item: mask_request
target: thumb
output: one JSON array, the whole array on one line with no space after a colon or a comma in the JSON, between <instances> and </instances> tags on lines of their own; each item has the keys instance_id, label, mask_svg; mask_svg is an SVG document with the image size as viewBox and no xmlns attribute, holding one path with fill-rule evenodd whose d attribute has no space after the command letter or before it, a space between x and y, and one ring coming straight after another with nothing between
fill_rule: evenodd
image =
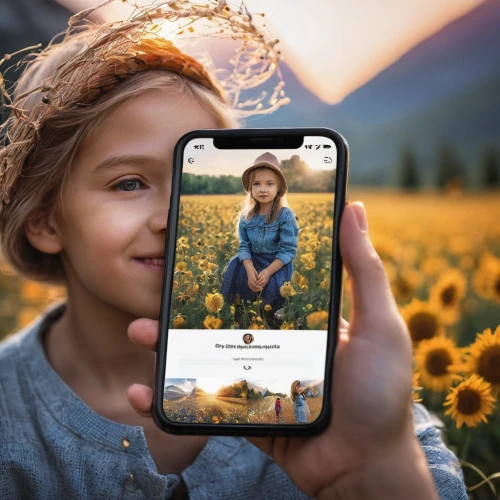
<instances>
[{"instance_id":1,"label":"thumb","mask_svg":"<svg viewBox=\"0 0 500 500\"><path fill-rule=\"evenodd\" d=\"M340 231L340 250L343 262L352 281L351 288L352 289L354 314L357 320L369 320L370 325L378 320L382 323L386 323L387 318L398 311L384 267L368 235L368 226L366 212L362 201L346 204L342 215Z\"/></svg>"}]
</instances>

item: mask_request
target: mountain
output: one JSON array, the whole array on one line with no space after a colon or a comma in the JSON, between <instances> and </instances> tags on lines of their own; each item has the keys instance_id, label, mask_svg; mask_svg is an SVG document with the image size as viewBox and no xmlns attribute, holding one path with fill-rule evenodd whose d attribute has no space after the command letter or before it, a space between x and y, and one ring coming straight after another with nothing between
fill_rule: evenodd
<instances>
[{"instance_id":1,"label":"mountain","mask_svg":"<svg viewBox=\"0 0 500 500\"><path fill-rule=\"evenodd\" d=\"M184 391L178 387L174 385L170 385L164 388L164 399L167 400L176 400L184 398L186 395Z\"/></svg>"},{"instance_id":2,"label":"mountain","mask_svg":"<svg viewBox=\"0 0 500 500\"><path fill-rule=\"evenodd\" d=\"M355 119L368 123L378 124L404 118L410 113L450 95L483 83L500 74L500 3L496 0L488 0L463 16L451 22L437 33L418 44L390 66L375 77L367 84L350 94L336 109Z\"/></svg>"},{"instance_id":3,"label":"mountain","mask_svg":"<svg viewBox=\"0 0 500 500\"><path fill-rule=\"evenodd\" d=\"M468 88L442 99L439 103L426 107L406 118L374 129L371 133L353 139L350 143L353 154L355 168L362 170L362 166L374 176L379 176L379 183L384 184L389 183L401 149L406 145L411 145L414 151L421 176L425 184L432 184L433 172L436 162L436 153L441 146L447 145L456 150L468 174L468 178L473 184L477 181L476 162L483 149L488 145L500 145L500 76L491 79L479 85Z\"/></svg>"},{"instance_id":4,"label":"mountain","mask_svg":"<svg viewBox=\"0 0 500 500\"><path fill-rule=\"evenodd\" d=\"M207 396L205 395L209 394L202 389L198 387L194 387L192 391L187 395L187 398L194 398L202 396Z\"/></svg>"},{"instance_id":5,"label":"mountain","mask_svg":"<svg viewBox=\"0 0 500 500\"><path fill-rule=\"evenodd\" d=\"M409 144L415 148L420 167L430 183L437 148L445 144L456 150L471 178L475 177L474 164L485 145L500 144L500 95L498 91L500 79L500 1L488 0L468 13L452 22L413 48L378 75L336 105L324 104L310 112L303 112L302 97L309 100L309 91L304 89L300 92L293 77L291 84L293 91L291 104L255 122L260 126L324 126L335 129L347 139L351 153L350 182L384 185L390 182L402 148Z\"/></svg>"},{"instance_id":6,"label":"mountain","mask_svg":"<svg viewBox=\"0 0 500 500\"><path fill-rule=\"evenodd\" d=\"M324 383L323 380L318 381L304 382L305 386L304 392L307 397L312 397L323 396Z\"/></svg>"}]
</instances>

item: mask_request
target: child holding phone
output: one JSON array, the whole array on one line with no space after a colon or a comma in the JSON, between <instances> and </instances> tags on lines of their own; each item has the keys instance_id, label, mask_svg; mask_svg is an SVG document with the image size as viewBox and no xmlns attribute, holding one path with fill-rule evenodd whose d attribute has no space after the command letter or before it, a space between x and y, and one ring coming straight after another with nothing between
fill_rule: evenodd
<instances>
[{"instance_id":1,"label":"child holding phone","mask_svg":"<svg viewBox=\"0 0 500 500\"><path fill-rule=\"evenodd\" d=\"M150 418L151 389L161 297L165 241L173 150L178 138L196 128L236 127L231 112L202 66L180 52L168 41L156 45L145 39L141 45L147 53L138 58L127 31L137 24L131 19L117 26L116 22L89 44L89 31L68 37L58 46L52 46L21 76L14 101L16 112L8 123L8 140L0 151L0 230L3 256L23 278L66 286L67 299L48 308L38 319L0 344L0 489L3 498L187 498L277 498L342 498L368 498L367 490L384 498L466 498L461 472L453 454L444 446L424 407L411 404L411 352L409 340L366 232L366 220L360 204L344 208L341 238L343 259L354 279L353 294L360 308L349 332L342 333L335 367L334 419L323 435L309 439L274 439L254 439L169 435L157 429ZM376 384L368 389L354 371L368 362L391 387L391 398ZM140 18L148 26L154 19L158 2L148 16ZM363 357L365 342L373 342L369 360ZM40 88L26 100L19 96L30 89ZM208 12L220 16L224 2ZM223 17L237 20L238 13L231 11ZM25 109L30 120L15 118ZM373 406L379 393L384 405ZM122 52L132 46L131 59ZM119 73L126 58L126 73Z\"/></svg>"},{"instance_id":2,"label":"child holding phone","mask_svg":"<svg viewBox=\"0 0 500 500\"><path fill-rule=\"evenodd\" d=\"M267 152L258 157L252 166L248 167L242 174L242 182L247 194L238 218L239 251L229 262L224 270L221 291L226 303L232 304L237 296L246 303L253 302L259 297L263 306L270 305L275 312L283 306L285 299L280 294L280 288L286 282L291 280L293 272L293 260L297 251L299 229L293 212L289 207L286 199L287 183L275 155Z\"/></svg>"}]
</instances>

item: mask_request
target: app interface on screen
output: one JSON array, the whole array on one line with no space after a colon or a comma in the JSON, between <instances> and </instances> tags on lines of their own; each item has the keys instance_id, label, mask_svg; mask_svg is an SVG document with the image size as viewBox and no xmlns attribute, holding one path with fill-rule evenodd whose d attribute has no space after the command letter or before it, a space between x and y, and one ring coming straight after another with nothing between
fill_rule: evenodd
<instances>
[{"instance_id":1,"label":"app interface on screen","mask_svg":"<svg viewBox=\"0 0 500 500\"><path fill-rule=\"evenodd\" d=\"M304 424L313 422L321 413L323 402L330 286L337 150L335 144L330 138L310 136L296 149L263 149L231 150L214 148L213 138L192 139L187 145L184 152L174 274L172 287L163 404L164 415L173 422L215 424Z\"/></svg>"}]
</instances>

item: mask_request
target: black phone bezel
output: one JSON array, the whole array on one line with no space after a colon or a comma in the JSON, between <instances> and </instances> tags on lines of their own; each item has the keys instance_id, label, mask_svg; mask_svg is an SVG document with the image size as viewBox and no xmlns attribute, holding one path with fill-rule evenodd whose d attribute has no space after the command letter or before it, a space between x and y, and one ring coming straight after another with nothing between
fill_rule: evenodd
<instances>
[{"instance_id":1,"label":"black phone bezel","mask_svg":"<svg viewBox=\"0 0 500 500\"><path fill-rule=\"evenodd\" d=\"M337 331L341 312L342 286L342 263L339 245L339 228L344 206L347 202L347 191L349 164L349 151L347 142L339 133L331 129L319 127L306 127L304 128L204 129L190 132L181 137L175 146L170 203L165 249L165 264L161 303L159 332L155 370L155 383L153 394L152 416L156 425L167 433L183 435L268 436L309 436L321 433L328 425L333 411L331 398L333 365L334 355L337 343ZM331 313L329 317L327 346L326 353L324 394L322 411L315 421L308 424L193 424L173 422L167 419L163 411L163 401L164 381L169 325L169 314L175 259L166 257L175 254L175 247L180 199L180 190L184 151L187 144L194 139L206 138L223 139L235 149L285 149L293 138L308 136L322 136L332 139L337 149L336 187L334 201L334 214L330 295ZM174 219L177 224L170 224Z\"/></svg>"}]
</instances>

